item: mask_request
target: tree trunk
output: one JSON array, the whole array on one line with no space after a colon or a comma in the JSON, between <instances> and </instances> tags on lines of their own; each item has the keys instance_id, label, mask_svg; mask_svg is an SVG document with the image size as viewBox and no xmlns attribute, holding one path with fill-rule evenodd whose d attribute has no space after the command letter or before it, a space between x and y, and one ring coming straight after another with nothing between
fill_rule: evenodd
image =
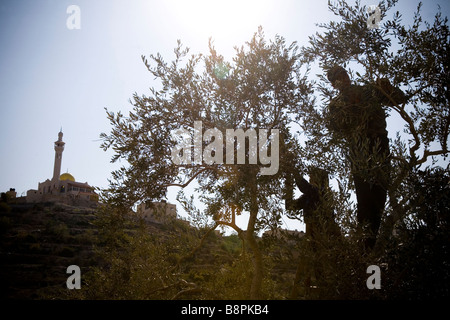
<instances>
[{"instance_id":1,"label":"tree trunk","mask_svg":"<svg viewBox=\"0 0 450 320\"><path fill-rule=\"evenodd\" d=\"M253 261L254 271L251 285L250 294L250 299L261 299L261 287L263 275L263 268L262 255L256 240L255 235L255 226L257 219L258 211L257 192L256 175L254 175L250 187L251 193L250 216L247 229L246 235L247 241L252 252L253 257Z\"/></svg>"}]
</instances>

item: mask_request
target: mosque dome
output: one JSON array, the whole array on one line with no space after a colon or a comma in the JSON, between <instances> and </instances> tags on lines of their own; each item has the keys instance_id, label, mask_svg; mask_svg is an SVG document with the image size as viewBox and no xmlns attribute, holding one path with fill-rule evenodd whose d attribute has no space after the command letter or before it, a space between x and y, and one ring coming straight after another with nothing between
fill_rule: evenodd
<instances>
[{"instance_id":1,"label":"mosque dome","mask_svg":"<svg viewBox=\"0 0 450 320\"><path fill-rule=\"evenodd\" d=\"M61 182L63 180L69 180L75 182L75 178L69 173L64 173L60 175L60 178Z\"/></svg>"}]
</instances>

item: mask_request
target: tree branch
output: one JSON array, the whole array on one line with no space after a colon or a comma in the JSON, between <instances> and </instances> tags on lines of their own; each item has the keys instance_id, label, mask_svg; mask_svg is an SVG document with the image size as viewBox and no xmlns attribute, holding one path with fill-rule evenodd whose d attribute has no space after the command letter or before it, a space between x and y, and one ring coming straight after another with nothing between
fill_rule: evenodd
<instances>
[{"instance_id":1,"label":"tree branch","mask_svg":"<svg viewBox=\"0 0 450 320\"><path fill-rule=\"evenodd\" d=\"M200 241L200 242L188 255L184 256L178 260L177 264L171 269L174 270L184 261L194 256L198 250L202 247L206 239L211 232L217 228L218 224L217 222L216 222L213 227L210 228L203 236Z\"/></svg>"},{"instance_id":2,"label":"tree branch","mask_svg":"<svg viewBox=\"0 0 450 320\"><path fill-rule=\"evenodd\" d=\"M437 150L433 151L425 150L422 158L416 161L417 165L419 165L427 161L428 157L431 156L442 155L448 153L448 150L447 150L441 149L443 150Z\"/></svg>"},{"instance_id":3,"label":"tree branch","mask_svg":"<svg viewBox=\"0 0 450 320\"><path fill-rule=\"evenodd\" d=\"M206 167L198 171L186 182L182 184L174 183L164 184L163 187L168 187L172 186L184 188L190 184L199 174L209 169L211 169L210 167Z\"/></svg>"}]
</instances>

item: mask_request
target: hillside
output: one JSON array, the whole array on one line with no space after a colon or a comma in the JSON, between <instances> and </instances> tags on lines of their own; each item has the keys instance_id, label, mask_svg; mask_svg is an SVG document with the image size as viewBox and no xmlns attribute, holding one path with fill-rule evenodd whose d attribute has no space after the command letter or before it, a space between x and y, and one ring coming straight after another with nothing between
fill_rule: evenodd
<instances>
[{"instance_id":1,"label":"hillside","mask_svg":"<svg viewBox=\"0 0 450 320\"><path fill-rule=\"evenodd\" d=\"M70 274L65 273L69 265L78 265L82 271L82 278L92 266L104 266L98 253L102 248L99 238L99 231L95 222L98 217L94 209L47 203L35 205L25 204L11 204L6 206L4 202L0 208L0 277L1 284L0 299L41 299L68 298L59 294L66 289L66 281ZM225 237L212 232L200 247L201 234L196 229L177 219L176 223L168 224L146 222L145 229L160 243L164 243L171 239L180 239L182 246L180 254L174 253L179 258L197 247L196 251L184 263L183 268L186 280L200 283L212 276L219 270L228 269L242 252L241 242L236 235ZM272 251L267 253L275 260L280 260L279 264L273 265L271 269L272 278L278 283L290 283L295 273L295 263L286 264L287 257L283 257L284 248L271 245ZM132 235L136 230L129 229L125 231ZM188 244L184 239L190 239Z\"/></svg>"},{"instance_id":2,"label":"hillside","mask_svg":"<svg viewBox=\"0 0 450 320\"><path fill-rule=\"evenodd\" d=\"M0 298L19 299L35 299L40 298L44 290L54 287L61 287L66 285L68 275L66 271L67 267L72 264L79 265L82 269L97 263L93 257L93 246L95 242L97 231L91 223L95 217L93 209L72 207L64 205L43 204L33 205L11 205L7 211L4 205L0 218L0 280L2 284L0 294Z\"/></svg>"}]
</instances>

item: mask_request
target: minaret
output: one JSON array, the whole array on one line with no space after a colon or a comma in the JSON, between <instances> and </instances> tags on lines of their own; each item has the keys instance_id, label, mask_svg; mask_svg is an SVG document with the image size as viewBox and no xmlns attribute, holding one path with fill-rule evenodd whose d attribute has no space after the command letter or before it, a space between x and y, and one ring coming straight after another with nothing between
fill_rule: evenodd
<instances>
[{"instance_id":1,"label":"minaret","mask_svg":"<svg viewBox=\"0 0 450 320\"><path fill-rule=\"evenodd\" d=\"M62 158L62 154L64 149L65 142L62 141L62 139L63 135L62 130L62 128L58 134L58 139L54 144L55 154L54 169L52 181L58 181L60 176Z\"/></svg>"}]
</instances>

